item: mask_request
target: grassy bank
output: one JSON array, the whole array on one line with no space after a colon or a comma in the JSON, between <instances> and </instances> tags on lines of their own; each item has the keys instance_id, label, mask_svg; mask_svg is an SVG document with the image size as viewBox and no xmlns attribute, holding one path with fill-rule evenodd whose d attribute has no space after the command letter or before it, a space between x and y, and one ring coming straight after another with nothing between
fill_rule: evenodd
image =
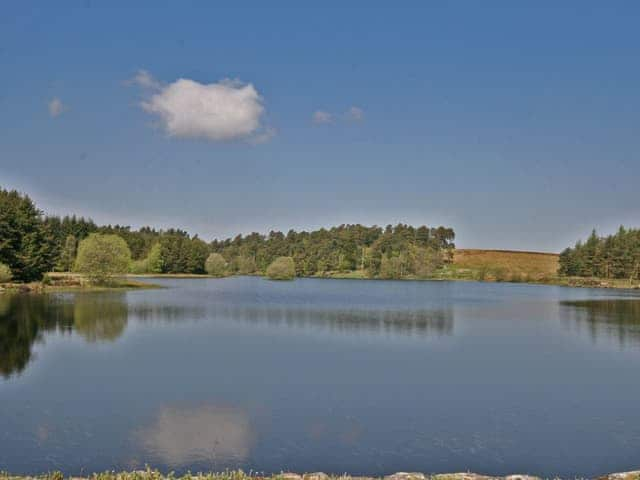
<instances>
[{"instance_id":1,"label":"grassy bank","mask_svg":"<svg viewBox=\"0 0 640 480\"><path fill-rule=\"evenodd\" d=\"M352 476L347 474L335 475L329 475L319 472L305 474L285 473L266 476L253 473L248 474L241 471L228 471L220 473L207 473L187 474L183 476L176 476L172 474L166 475L154 470L123 472L108 472L89 475L84 477L65 477L60 473L55 472L37 476L16 476L0 472L0 480L63 480L67 478L71 480L208 480L541 480L539 477L522 474L514 474L500 477L477 474L468 472L464 473L434 474L412 473L400 472L383 477ZM594 478L600 480L640 480L640 470L602 475Z\"/></svg>"},{"instance_id":2,"label":"grassy bank","mask_svg":"<svg viewBox=\"0 0 640 480\"><path fill-rule=\"evenodd\" d=\"M136 274L132 274L130 273L125 276L129 279L142 278L177 278L175 279L184 278L221 278L205 274L179 273L158 273Z\"/></svg>"},{"instance_id":3,"label":"grassy bank","mask_svg":"<svg viewBox=\"0 0 640 480\"><path fill-rule=\"evenodd\" d=\"M82 275L74 273L55 273L46 273L42 281L25 283L7 283L0 285L0 290L28 293L71 292L79 291L86 292L121 290L147 289L154 288L162 288L161 286L125 277L127 276L114 278L107 284L103 285L97 285L90 283L86 277Z\"/></svg>"}]
</instances>

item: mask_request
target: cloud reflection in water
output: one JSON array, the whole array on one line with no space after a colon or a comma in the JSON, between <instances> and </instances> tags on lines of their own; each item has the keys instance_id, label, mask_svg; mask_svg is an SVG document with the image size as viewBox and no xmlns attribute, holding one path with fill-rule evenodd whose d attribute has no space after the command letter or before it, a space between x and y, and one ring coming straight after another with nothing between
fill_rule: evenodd
<instances>
[{"instance_id":1,"label":"cloud reflection in water","mask_svg":"<svg viewBox=\"0 0 640 480\"><path fill-rule=\"evenodd\" d=\"M171 466L191 465L201 463L208 463L214 465L218 462L229 463L242 461L248 457L254 436L248 416L244 411L235 408L212 405L205 405L198 407L181 408L174 406L162 407L152 424L137 431L134 436L137 442L148 455Z\"/></svg>"}]
</instances>

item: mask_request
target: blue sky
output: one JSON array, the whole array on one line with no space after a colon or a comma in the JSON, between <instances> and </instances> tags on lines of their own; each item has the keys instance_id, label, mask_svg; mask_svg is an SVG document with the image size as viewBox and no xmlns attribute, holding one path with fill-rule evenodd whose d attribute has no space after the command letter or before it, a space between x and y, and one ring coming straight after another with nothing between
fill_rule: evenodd
<instances>
[{"instance_id":1,"label":"blue sky","mask_svg":"<svg viewBox=\"0 0 640 480\"><path fill-rule=\"evenodd\" d=\"M638 180L640 176L640 4L636 2L321 2L310 8L303 2L136 2L15 2L0 5L0 185L28 192L46 212L84 214L101 223L182 227L206 239L256 231L314 228L343 223L387 224L401 222L454 227L458 246L558 251L595 227L606 233L622 223L639 227Z\"/></svg>"}]
</instances>

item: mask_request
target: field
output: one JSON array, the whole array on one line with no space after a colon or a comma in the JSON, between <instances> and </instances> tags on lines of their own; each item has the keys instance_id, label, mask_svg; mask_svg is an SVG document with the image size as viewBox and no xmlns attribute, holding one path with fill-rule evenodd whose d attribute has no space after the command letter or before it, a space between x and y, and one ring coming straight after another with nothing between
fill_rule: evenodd
<instances>
[{"instance_id":1,"label":"field","mask_svg":"<svg viewBox=\"0 0 640 480\"><path fill-rule=\"evenodd\" d=\"M441 278L458 278L480 280L509 281L525 281L544 282L553 281L557 276L559 254L549 253L502 250L458 249L454 251L453 263L441 272Z\"/></svg>"}]
</instances>

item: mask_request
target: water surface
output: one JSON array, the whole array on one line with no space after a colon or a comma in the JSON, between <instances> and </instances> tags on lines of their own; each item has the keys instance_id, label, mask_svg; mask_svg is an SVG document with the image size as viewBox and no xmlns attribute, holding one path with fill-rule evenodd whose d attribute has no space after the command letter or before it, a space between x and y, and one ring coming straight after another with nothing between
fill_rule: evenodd
<instances>
[{"instance_id":1,"label":"water surface","mask_svg":"<svg viewBox=\"0 0 640 480\"><path fill-rule=\"evenodd\" d=\"M640 467L640 299L630 292L509 284L446 282L401 282L303 279L281 283L251 278L160 280L168 289L125 292L0 296L0 470L31 474L57 469L69 474L112 469L140 468L147 464L175 472L232 468L265 472L319 470L377 475L398 471L446 472L468 470L491 474L522 472L548 476L590 476Z\"/></svg>"}]
</instances>

